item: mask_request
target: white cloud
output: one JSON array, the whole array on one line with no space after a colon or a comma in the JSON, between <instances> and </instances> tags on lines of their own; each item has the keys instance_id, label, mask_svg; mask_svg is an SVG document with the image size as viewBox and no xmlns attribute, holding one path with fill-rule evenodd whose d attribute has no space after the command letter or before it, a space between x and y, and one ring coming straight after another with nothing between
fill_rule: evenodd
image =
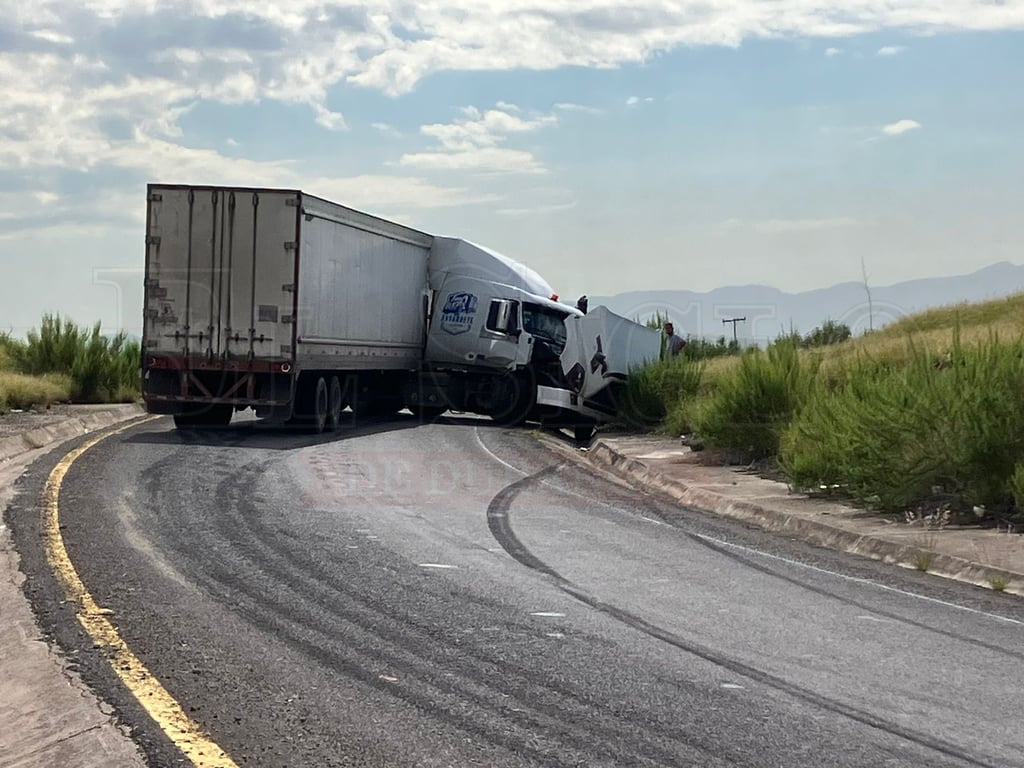
<instances>
[{"instance_id":1,"label":"white cloud","mask_svg":"<svg viewBox=\"0 0 1024 768\"><path fill-rule=\"evenodd\" d=\"M496 213L500 215L514 217L520 217L534 215L540 215L558 212L575 208L577 204L576 200L570 202L530 207L512 208L505 208L497 209Z\"/></svg>"},{"instance_id":2,"label":"white cloud","mask_svg":"<svg viewBox=\"0 0 1024 768\"><path fill-rule=\"evenodd\" d=\"M42 189L30 193L0 192L0 240L7 240L29 234L36 236L59 236L80 235L84 237L100 236L129 226L140 227L144 224L145 196L136 186L132 195L124 190L105 189L101 195L75 196L62 196L50 190Z\"/></svg>"},{"instance_id":3,"label":"white cloud","mask_svg":"<svg viewBox=\"0 0 1024 768\"><path fill-rule=\"evenodd\" d=\"M371 123L371 127L383 134L389 136L397 137L401 135L400 131L390 124L382 122Z\"/></svg>"},{"instance_id":4,"label":"white cloud","mask_svg":"<svg viewBox=\"0 0 1024 768\"><path fill-rule=\"evenodd\" d=\"M916 121L909 119L903 119L883 126L881 130L885 134L891 136L897 136L921 128L921 124Z\"/></svg>"},{"instance_id":5,"label":"white cloud","mask_svg":"<svg viewBox=\"0 0 1024 768\"><path fill-rule=\"evenodd\" d=\"M389 211L394 207L425 209L483 204L498 201L500 197L494 194L482 194L466 188L442 187L421 178L391 176L379 174L367 174L353 177L335 178L321 177L293 178L293 184L309 192L349 206L374 211Z\"/></svg>"},{"instance_id":6,"label":"white cloud","mask_svg":"<svg viewBox=\"0 0 1024 768\"><path fill-rule=\"evenodd\" d=\"M634 106L642 102L645 103L650 103L654 101L654 97L646 97L642 98L637 96L630 96L626 101L626 106Z\"/></svg>"},{"instance_id":7,"label":"white cloud","mask_svg":"<svg viewBox=\"0 0 1024 768\"><path fill-rule=\"evenodd\" d=\"M513 135L529 133L557 123L555 115L539 115L527 118L499 108L482 111L475 107L470 106L461 108L462 117L451 123L422 125L420 129L422 134L434 138L437 143L430 151L404 154L399 161L400 165L435 170L454 170L508 173L545 173L546 169L529 151L501 146Z\"/></svg>"},{"instance_id":8,"label":"white cloud","mask_svg":"<svg viewBox=\"0 0 1024 768\"><path fill-rule=\"evenodd\" d=\"M546 169L529 151L490 147L485 147L449 152L425 152L404 154L399 161L400 165L415 167L427 170L480 171L495 173L523 173L532 174L547 173Z\"/></svg>"},{"instance_id":9,"label":"white cloud","mask_svg":"<svg viewBox=\"0 0 1024 768\"><path fill-rule=\"evenodd\" d=\"M834 42L865 33L937 34L949 31L1024 30L1024 3L996 3L983 0L777 0L737 0L733 3L596 0L506 0L500 3L471 0L373 0L359 5L340 0L294 0L286 4L249 0L178 0L170 5L149 0L81 0L70 12L67 0L39 0L32 4L3 2L5 47L0 53L0 91L5 95L0 117L0 169L15 183L34 190L38 171L121 169L139 176L221 181L220 170L243 184L306 178L288 163L226 158L211 150L183 146L183 118L203 102L227 105L277 103L306 106L309 122L334 131L346 127L342 112L327 105L335 86L366 87L392 96L410 92L427 76L450 71L545 71L569 67L609 69L643 62L682 46L738 46L748 39L826 39ZM402 156L401 166L543 173L544 167L528 149L508 146L507 138L538 129L537 119L506 103L495 118L464 116L469 126L437 129L437 146ZM383 186L419 190L424 182L381 177ZM432 187L438 200L471 200L472 194ZM573 110L566 101L548 115Z\"/></svg>"},{"instance_id":10,"label":"white cloud","mask_svg":"<svg viewBox=\"0 0 1024 768\"><path fill-rule=\"evenodd\" d=\"M517 105L502 101L498 101L496 104L496 107L503 110L507 112L517 112L521 111Z\"/></svg>"},{"instance_id":11,"label":"white cloud","mask_svg":"<svg viewBox=\"0 0 1024 768\"><path fill-rule=\"evenodd\" d=\"M239 142L233 138L229 137L226 141L227 146L236 147L240 146Z\"/></svg>"},{"instance_id":12,"label":"white cloud","mask_svg":"<svg viewBox=\"0 0 1024 768\"><path fill-rule=\"evenodd\" d=\"M63 0L41 0L28 6L8 2L3 15L15 42L0 73L0 90L35 93L38 100L28 113L25 104L4 105L4 113L23 123L44 121L68 107L78 110L81 96L94 112L120 94L126 117L141 110L149 121L162 122L162 135L173 135L176 121L193 102L254 103L267 100L310 106L310 119L333 131L345 127L344 116L327 106L328 89L343 82L400 95L413 89L424 77L437 72L523 69L549 70L568 66L610 68L643 61L680 46L737 46L748 38L842 38L873 31L898 30L921 34L955 30L1024 29L1024 4L960 0L906 0L896 5L884 0L782 0L772 3L748 0L722 5L690 0L667 5L661 0L557 0L539 5L533 0L481 3L470 0L374 0L361 6L322 0L296 0L285 5L250 0L179 0L172 11L153 0L83 0L72 15ZM20 38L57 44L49 54L18 48ZM203 41L190 47L180 41Z\"/></svg>"},{"instance_id":13,"label":"white cloud","mask_svg":"<svg viewBox=\"0 0 1024 768\"><path fill-rule=\"evenodd\" d=\"M590 106L569 102L560 102L553 105L553 108L558 111L571 112L577 112L596 115L603 114L604 110Z\"/></svg>"},{"instance_id":14,"label":"white cloud","mask_svg":"<svg viewBox=\"0 0 1024 768\"><path fill-rule=\"evenodd\" d=\"M345 81L395 94L411 91L424 77L436 72L521 69L546 70L569 66L606 68L641 62L680 46L737 46L750 38L844 38L863 33L893 30L922 34L956 30L1024 29L1024 7L1019 3L995 3L982 0L905 0L897 4L882 0L782 0L770 4L755 0L710 4L697 0L667 4L660 0L555 0L540 5L533 0L482 3L471 0L427 0L415 4L402 0L374 0L362 5L316 0L295 0L285 5L252 0L179 0L172 11L152 0L85 0L70 15L63 0L42 0L29 6L9 3L4 15L9 26L40 39L67 44L80 41L102 58L112 51L123 55L125 39L137 40L135 60L121 62L142 76L147 57L156 62L181 45L176 40L203 40L202 48L177 51L178 73L196 95L201 84L214 85L241 67L255 79L259 96L282 101L324 105L327 88ZM235 51L233 60L218 53L223 50Z\"/></svg>"},{"instance_id":15,"label":"white cloud","mask_svg":"<svg viewBox=\"0 0 1024 768\"><path fill-rule=\"evenodd\" d=\"M42 30L36 30L31 33L32 36L40 40L60 45L69 45L75 42L71 36L52 30L44 29Z\"/></svg>"},{"instance_id":16,"label":"white cloud","mask_svg":"<svg viewBox=\"0 0 1024 768\"><path fill-rule=\"evenodd\" d=\"M746 229L762 234L796 234L854 227L860 223L857 219L846 217L833 217L831 218L812 218L790 219L777 218L748 220L735 218L726 220L720 225L722 229L731 230Z\"/></svg>"},{"instance_id":17,"label":"white cloud","mask_svg":"<svg viewBox=\"0 0 1024 768\"><path fill-rule=\"evenodd\" d=\"M825 50L825 56L830 57L834 57L842 54L843 53L842 49L835 47L830 47Z\"/></svg>"},{"instance_id":18,"label":"white cloud","mask_svg":"<svg viewBox=\"0 0 1024 768\"><path fill-rule=\"evenodd\" d=\"M885 46L878 49L877 55L881 57L890 57L895 56L907 49L903 46Z\"/></svg>"},{"instance_id":19,"label":"white cloud","mask_svg":"<svg viewBox=\"0 0 1024 768\"><path fill-rule=\"evenodd\" d=\"M317 116L316 119L317 124L330 130L340 130L347 127L345 120L341 114L327 109L321 105L317 104L313 106Z\"/></svg>"}]
</instances>

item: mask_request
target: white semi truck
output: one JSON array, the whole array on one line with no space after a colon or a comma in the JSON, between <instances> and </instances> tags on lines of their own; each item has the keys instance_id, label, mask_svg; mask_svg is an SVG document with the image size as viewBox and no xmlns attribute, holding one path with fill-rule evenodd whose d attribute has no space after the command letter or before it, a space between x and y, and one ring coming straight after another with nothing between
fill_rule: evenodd
<instances>
[{"instance_id":1,"label":"white semi truck","mask_svg":"<svg viewBox=\"0 0 1024 768\"><path fill-rule=\"evenodd\" d=\"M391 415L405 408L427 419L449 410L486 414L507 425L532 419L573 427L581 439L617 414L628 370L660 355L659 334L599 306L587 313L558 302L549 284L534 271L495 252L461 239L433 236L296 190L151 184L147 187L147 213L143 350L143 394L148 412L173 415L178 428L226 425L236 410L252 409L262 418L308 425L317 432L336 429L346 406L359 417Z\"/></svg>"}]
</instances>

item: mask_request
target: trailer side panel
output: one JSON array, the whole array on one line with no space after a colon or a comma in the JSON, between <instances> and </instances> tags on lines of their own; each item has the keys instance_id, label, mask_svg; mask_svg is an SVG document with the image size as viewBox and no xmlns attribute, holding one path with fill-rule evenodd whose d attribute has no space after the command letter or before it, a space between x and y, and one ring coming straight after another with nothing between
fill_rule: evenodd
<instances>
[{"instance_id":1,"label":"trailer side panel","mask_svg":"<svg viewBox=\"0 0 1024 768\"><path fill-rule=\"evenodd\" d=\"M304 196L301 227L296 345L298 366L304 369L339 370L390 370L415 368L420 362L425 334L428 261L432 237L310 196Z\"/></svg>"}]
</instances>

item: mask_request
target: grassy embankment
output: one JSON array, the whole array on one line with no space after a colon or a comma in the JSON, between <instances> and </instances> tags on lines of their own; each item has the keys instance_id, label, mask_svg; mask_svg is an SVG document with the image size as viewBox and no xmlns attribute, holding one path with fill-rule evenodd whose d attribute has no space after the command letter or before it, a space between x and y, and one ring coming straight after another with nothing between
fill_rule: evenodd
<instances>
[{"instance_id":1,"label":"grassy embankment","mask_svg":"<svg viewBox=\"0 0 1024 768\"><path fill-rule=\"evenodd\" d=\"M71 321L48 315L43 317L39 328L29 332L25 341L0 334L0 413L13 409L44 408L55 403L87 403L132 402L139 397L139 372L140 349L138 343L127 340L122 333L110 338L101 334L100 323L88 328L80 327Z\"/></svg>"},{"instance_id":2,"label":"grassy embankment","mask_svg":"<svg viewBox=\"0 0 1024 768\"><path fill-rule=\"evenodd\" d=\"M694 432L707 448L724 449L737 461L759 461L777 466L797 490L837 494L883 512L903 512L940 507L954 512L1006 519L1024 518L1024 293L1005 299L940 308L909 317L869 334L835 343L807 347L791 337L777 339L768 349L698 360L682 359L651 366L632 378L630 392L633 421L675 435Z\"/></svg>"}]
</instances>

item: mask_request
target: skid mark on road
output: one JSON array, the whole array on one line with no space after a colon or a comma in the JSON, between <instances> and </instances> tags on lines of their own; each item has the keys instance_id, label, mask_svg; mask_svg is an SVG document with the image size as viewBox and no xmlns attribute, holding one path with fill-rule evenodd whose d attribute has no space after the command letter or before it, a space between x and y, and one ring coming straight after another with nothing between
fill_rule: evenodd
<instances>
[{"instance_id":1,"label":"skid mark on road","mask_svg":"<svg viewBox=\"0 0 1024 768\"><path fill-rule=\"evenodd\" d=\"M692 641L672 631L651 623L631 612L601 600L565 577L530 551L516 535L511 523L511 507L516 497L522 492L544 484L547 478L559 470L558 465L524 477L501 490L492 500L487 509L487 522L494 538L519 563L551 578L557 588L589 607L649 636L745 678L752 680L826 710L946 756L980 768L995 768L997 763L989 758L972 755L954 743L892 724L885 718L825 696Z\"/></svg>"},{"instance_id":2,"label":"skid mark on road","mask_svg":"<svg viewBox=\"0 0 1024 768\"><path fill-rule=\"evenodd\" d=\"M175 745L196 768L237 768L236 764L185 712L182 706L161 684L131 650L108 618L110 611L98 605L81 580L67 552L61 532L59 501L61 487L66 474L77 459L104 440L157 418L150 416L98 435L64 456L49 475L44 492L44 528L47 559L69 602L78 605L77 619L93 643L104 651L112 668L133 696Z\"/></svg>"},{"instance_id":3,"label":"skid mark on road","mask_svg":"<svg viewBox=\"0 0 1024 768\"><path fill-rule=\"evenodd\" d=\"M690 530L676 522L640 515L639 519L646 523L672 527L694 542L746 566L801 588L924 630L983 647L992 651L1018 658L1024 658L1024 654L1010 649L937 627L918 622L896 613L864 604L758 564L736 553L778 562L788 566L831 577L836 579L879 590L1012 625L1024 626L1024 621L891 586L880 582L807 563ZM557 493L582 499L588 503L622 514L622 507L595 496L582 494L552 482L548 476L538 482ZM477 429L474 436L480 447L495 460L524 478L530 477L530 473L505 461L484 444ZM602 480L608 481L590 469L577 466L577 469ZM658 512L651 507L651 513L657 516Z\"/></svg>"}]
</instances>

